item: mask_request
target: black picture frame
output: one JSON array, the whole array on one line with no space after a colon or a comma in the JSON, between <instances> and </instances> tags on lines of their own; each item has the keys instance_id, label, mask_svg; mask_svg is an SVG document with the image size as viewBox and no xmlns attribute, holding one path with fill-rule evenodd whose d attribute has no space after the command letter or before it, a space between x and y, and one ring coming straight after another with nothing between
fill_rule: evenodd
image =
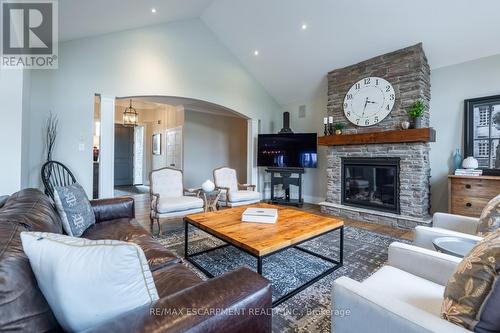
<instances>
[{"instance_id":1,"label":"black picture frame","mask_svg":"<svg viewBox=\"0 0 500 333\"><path fill-rule=\"evenodd\" d=\"M500 95L493 95L495 96L490 96L470 99L464 100L464 158L470 156L474 156L474 144L476 128L474 126L474 107L490 107L490 113L489 122L493 121L491 106L500 104ZM488 154L489 163L488 167L481 166L481 160L479 168L483 170L483 175L489 175L500 176L500 168L491 168L491 159L492 149L491 144L497 139L491 137L491 124L488 122L489 131L489 135L477 140L485 141L489 140L488 150ZM500 146L500 140L498 144Z\"/></svg>"}]
</instances>

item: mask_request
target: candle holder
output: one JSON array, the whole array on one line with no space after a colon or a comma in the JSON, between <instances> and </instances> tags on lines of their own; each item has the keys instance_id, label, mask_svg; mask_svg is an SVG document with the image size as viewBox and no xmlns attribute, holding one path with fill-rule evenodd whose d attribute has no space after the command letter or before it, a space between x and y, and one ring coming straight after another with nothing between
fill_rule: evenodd
<instances>
[{"instance_id":1,"label":"candle holder","mask_svg":"<svg viewBox=\"0 0 500 333\"><path fill-rule=\"evenodd\" d=\"M324 134L325 136L329 135L328 124L324 124Z\"/></svg>"},{"instance_id":2,"label":"candle holder","mask_svg":"<svg viewBox=\"0 0 500 333\"><path fill-rule=\"evenodd\" d=\"M334 133L334 128L333 123L330 123L328 127L329 135L333 135Z\"/></svg>"}]
</instances>

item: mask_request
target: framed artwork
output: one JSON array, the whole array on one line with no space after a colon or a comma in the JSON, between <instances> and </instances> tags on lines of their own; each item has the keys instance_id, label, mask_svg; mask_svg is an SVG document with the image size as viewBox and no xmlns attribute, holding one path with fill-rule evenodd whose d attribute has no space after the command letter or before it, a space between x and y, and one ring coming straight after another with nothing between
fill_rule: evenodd
<instances>
[{"instance_id":1,"label":"framed artwork","mask_svg":"<svg viewBox=\"0 0 500 333\"><path fill-rule=\"evenodd\" d=\"M155 155L161 155L161 133L154 133L152 137L152 154Z\"/></svg>"},{"instance_id":2,"label":"framed artwork","mask_svg":"<svg viewBox=\"0 0 500 333\"><path fill-rule=\"evenodd\" d=\"M464 130L464 157L472 156L478 160L479 168L483 170L483 175L500 175L500 95L494 96L464 100L465 109Z\"/></svg>"}]
</instances>

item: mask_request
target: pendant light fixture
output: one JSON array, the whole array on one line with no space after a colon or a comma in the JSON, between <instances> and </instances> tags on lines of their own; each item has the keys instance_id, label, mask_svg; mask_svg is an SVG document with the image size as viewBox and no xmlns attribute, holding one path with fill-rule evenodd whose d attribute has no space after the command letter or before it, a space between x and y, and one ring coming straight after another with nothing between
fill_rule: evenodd
<instances>
[{"instance_id":1,"label":"pendant light fixture","mask_svg":"<svg viewBox=\"0 0 500 333\"><path fill-rule=\"evenodd\" d=\"M126 108L123 114L123 126L128 127L133 127L137 126L138 118L138 114L136 110L132 106L132 99L130 99L130 103L129 107Z\"/></svg>"}]
</instances>

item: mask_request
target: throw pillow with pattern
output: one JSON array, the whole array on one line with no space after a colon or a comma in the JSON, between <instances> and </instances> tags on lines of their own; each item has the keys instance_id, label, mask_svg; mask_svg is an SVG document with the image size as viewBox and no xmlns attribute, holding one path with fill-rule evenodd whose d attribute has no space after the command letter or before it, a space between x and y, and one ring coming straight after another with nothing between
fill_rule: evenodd
<instances>
[{"instance_id":1,"label":"throw pillow with pattern","mask_svg":"<svg viewBox=\"0 0 500 333\"><path fill-rule=\"evenodd\" d=\"M491 233L500 228L500 194L491 200L490 200L483 210L480 219L478 229L478 235L484 237Z\"/></svg>"},{"instance_id":2,"label":"throw pillow with pattern","mask_svg":"<svg viewBox=\"0 0 500 333\"><path fill-rule=\"evenodd\" d=\"M463 260L458 266L453 276L449 279L444 292L444 300L442 306L442 317L451 322L474 332L486 333L495 332L500 332L500 316L498 315L500 307L500 284L499 280L500 264L500 229L480 241Z\"/></svg>"},{"instance_id":3,"label":"throw pillow with pattern","mask_svg":"<svg viewBox=\"0 0 500 333\"><path fill-rule=\"evenodd\" d=\"M54 189L54 199L57 209L62 221L64 230L69 236L80 237L86 229L95 223L95 216L92 208L84 190L78 183L67 186L56 186Z\"/></svg>"}]
</instances>

